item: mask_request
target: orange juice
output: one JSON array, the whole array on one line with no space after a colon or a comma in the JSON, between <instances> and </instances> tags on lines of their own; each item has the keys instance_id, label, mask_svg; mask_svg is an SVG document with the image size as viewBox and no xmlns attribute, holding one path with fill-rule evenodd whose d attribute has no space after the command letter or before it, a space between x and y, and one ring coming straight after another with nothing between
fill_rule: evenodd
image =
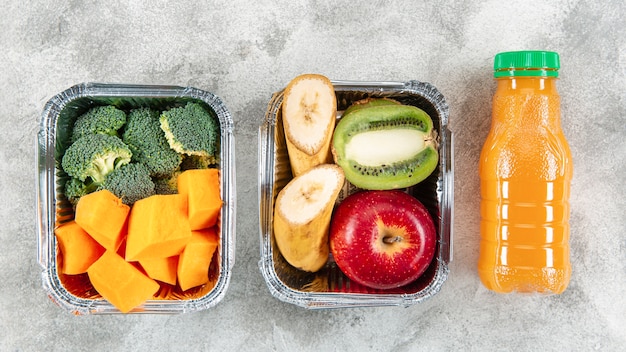
<instances>
[{"instance_id":1,"label":"orange juice","mask_svg":"<svg viewBox=\"0 0 626 352\"><path fill-rule=\"evenodd\" d=\"M493 99L491 128L481 153L479 164L481 195L480 247L478 270L481 281L488 289L503 293L514 292L552 294L562 293L569 283L571 272L569 253L569 194L573 169L569 147L561 128L560 99L556 85L559 66L559 54L552 52L523 51L496 54L494 67L497 86Z\"/></svg>"}]
</instances>

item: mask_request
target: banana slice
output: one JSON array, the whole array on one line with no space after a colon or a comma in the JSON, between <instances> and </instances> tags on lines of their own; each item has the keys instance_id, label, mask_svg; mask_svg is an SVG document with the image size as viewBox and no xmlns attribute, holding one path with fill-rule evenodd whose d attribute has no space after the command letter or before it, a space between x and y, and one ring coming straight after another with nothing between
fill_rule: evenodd
<instances>
[{"instance_id":1,"label":"banana slice","mask_svg":"<svg viewBox=\"0 0 626 352\"><path fill-rule=\"evenodd\" d=\"M317 74L304 74L293 79L285 88L282 106L282 116L289 157L293 174L296 176L317 165L332 162L332 157L330 151L330 145L336 120L337 103L333 85L327 77Z\"/></svg>"},{"instance_id":2,"label":"banana slice","mask_svg":"<svg viewBox=\"0 0 626 352\"><path fill-rule=\"evenodd\" d=\"M279 250L288 263L297 268L305 271L314 272L322 268L328 259L329 251L328 237L331 216L335 201L344 183L345 178L342 168L334 164L321 164L294 178L280 191L277 197L274 214L274 234Z\"/></svg>"}]
</instances>

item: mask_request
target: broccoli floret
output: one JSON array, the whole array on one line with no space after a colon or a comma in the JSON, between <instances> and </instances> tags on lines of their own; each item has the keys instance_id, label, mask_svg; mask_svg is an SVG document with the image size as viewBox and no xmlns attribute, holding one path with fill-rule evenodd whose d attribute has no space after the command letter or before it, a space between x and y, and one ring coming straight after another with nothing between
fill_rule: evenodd
<instances>
[{"instance_id":1,"label":"broccoli floret","mask_svg":"<svg viewBox=\"0 0 626 352\"><path fill-rule=\"evenodd\" d=\"M155 186L149 174L147 167L142 164L136 163L130 163L121 166L110 173L106 178L103 184L98 188L99 190L106 189L121 199L124 204L132 205L139 200L153 195L155 192L154 188Z\"/></svg>"},{"instance_id":2,"label":"broccoli floret","mask_svg":"<svg viewBox=\"0 0 626 352\"><path fill-rule=\"evenodd\" d=\"M159 116L161 112L146 108L139 108L131 111L128 115L127 122L122 135L122 140L130 147L132 154L132 161L144 164L148 169L151 176L168 176L178 168L182 160L182 156L170 147L163 131L160 127Z\"/></svg>"},{"instance_id":3,"label":"broccoli floret","mask_svg":"<svg viewBox=\"0 0 626 352\"><path fill-rule=\"evenodd\" d=\"M103 183L107 175L120 166L130 162L132 154L129 148L119 137L102 134L95 134L91 135L85 135L69 146L62 158L61 165L65 172L70 176L84 182L93 182L99 186Z\"/></svg>"},{"instance_id":4,"label":"broccoli floret","mask_svg":"<svg viewBox=\"0 0 626 352\"><path fill-rule=\"evenodd\" d=\"M155 194L178 194L178 189L177 180L182 171L179 170L166 177L152 178L155 186Z\"/></svg>"},{"instance_id":5,"label":"broccoli floret","mask_svg":"<svg viewBox=\"0 0 626 352\"><path fill-rule=\"evenodd\" d=\"M94 183L90 181L84 182L76 178L69 178L65 184L64 190L64 194L71 204L75 207L81 197L97 190L98 186Z\"/></svg>"},{"instance_id":6,"label":"broccoli floret","mask_svg":"<svg viewBox=\"0 0 626 352\"><path fill-rule=\"evenodd\" d=\"M163 112L160 117L160 125L166 137L171 148L182 154L206 156L216 156L218 148L220 128L218 122L214 116L197 103L190 102L183 107L176 107Z\"/></svg>"},{"instance_id":7,"label":"broccoli floret","mask_svg":"<svg viewBox=\"0 0 626 352\"><path fill-rule=\"evenodd\" d=\"M83 136L91 134L97 134L118 135L118 131L126 122L127 117L125 112L111 105L107 105L105 106L97 106L92 108L82 115L79 116L73 126L71 141L74 142Z\"/></svg>"}]
</instances>

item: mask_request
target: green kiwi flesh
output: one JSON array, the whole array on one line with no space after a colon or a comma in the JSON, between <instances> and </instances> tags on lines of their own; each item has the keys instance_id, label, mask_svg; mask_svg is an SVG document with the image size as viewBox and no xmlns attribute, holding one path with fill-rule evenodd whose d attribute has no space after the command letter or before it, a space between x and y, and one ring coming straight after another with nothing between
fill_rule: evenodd
<instances>
[{"instance_id":1,"label":"green kiwi flesh","mask_svg":"<svg viewBox=\"0 0 626 352\"><path fill-rule=\"evenodd\" d=\"M437 135L431 118L426 112L414 106L397 104L377 104L355 109L343 115L337 124L334 132L332 150L335 161L344 171L346 179L358 188L376 190L406 188L425 180L436 168L438 163L438 150Z\"/></svg>"}]
</instances>

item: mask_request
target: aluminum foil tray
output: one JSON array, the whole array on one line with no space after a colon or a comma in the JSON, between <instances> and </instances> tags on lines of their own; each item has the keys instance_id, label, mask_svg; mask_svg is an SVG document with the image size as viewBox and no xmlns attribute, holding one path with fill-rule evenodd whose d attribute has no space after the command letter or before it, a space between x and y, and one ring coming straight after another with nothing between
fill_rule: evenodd
<instances>
[{"instance_id":1,"label":"aluminum foil tray","mask_svg":"<svg viewBox=\"0 0 626 352\"><path fill-rule=\"evenodd\" d=\"M282 123L281 108L284 90L274 93L268 105L264 121L260 127L259 138L259 167L260 259L259 268L272 295L282 301L309 309L376 306L409 306L424 301L439 292L448 275L452 249L453 185L453 134L448 128L448 106L442 94L431 84L417 81L399 82L377 82L333 81L337 99L338 119L345 109L355 101L369 97L388 97L399 101L404 104L418 106L430 115L438 132L440 145L440 158L438 167L429 178L405 191L422 202L428 209L435 222L438 234L435 258L425 273L413 283L398 289L388 290L374 290L351 282L339 269L330 256L326 266L316 273L303 272L289 265L281 255L276 245L272 228L274 204L279 191L290 181L292 177ZM339 199L353 192L355 187L347 183Z\"/></svg>"},{"instance_id":2,"label":"aluminum foil tray","mask_svg":"<svg viewBox=\"0 0 626 352\"><path fill-rule=\"evenodd\" d=\"M99 296L90 283L86 274L76 275L61 274L58 270L59 252L54 230L59 224L72 219L74 215L72 207L61 191L67 176L59 166L59 160L68 146L69 134L76 118L94 105L112 105L125 110L145 106L160 109L181 105L190 101L198 102L215 113L221 127L219 166L221 178L221 196L224 203L218 222L220 242L209 270L210 283L184 292L163 285L155 298L135 309L130 313L162 313L167 314L197 311L207 309L217 304L223 297L229 284L235 253L235 224L236 196L233 123L231 115L220 98L211 93L190 87L83 83L74 86L52 97L44 107L37 136L37 197L38 261L43 269L41 274L43 286L51 300L64 309L76 315L120 313L115 307Z\"/></svg>"}]
</instances>

